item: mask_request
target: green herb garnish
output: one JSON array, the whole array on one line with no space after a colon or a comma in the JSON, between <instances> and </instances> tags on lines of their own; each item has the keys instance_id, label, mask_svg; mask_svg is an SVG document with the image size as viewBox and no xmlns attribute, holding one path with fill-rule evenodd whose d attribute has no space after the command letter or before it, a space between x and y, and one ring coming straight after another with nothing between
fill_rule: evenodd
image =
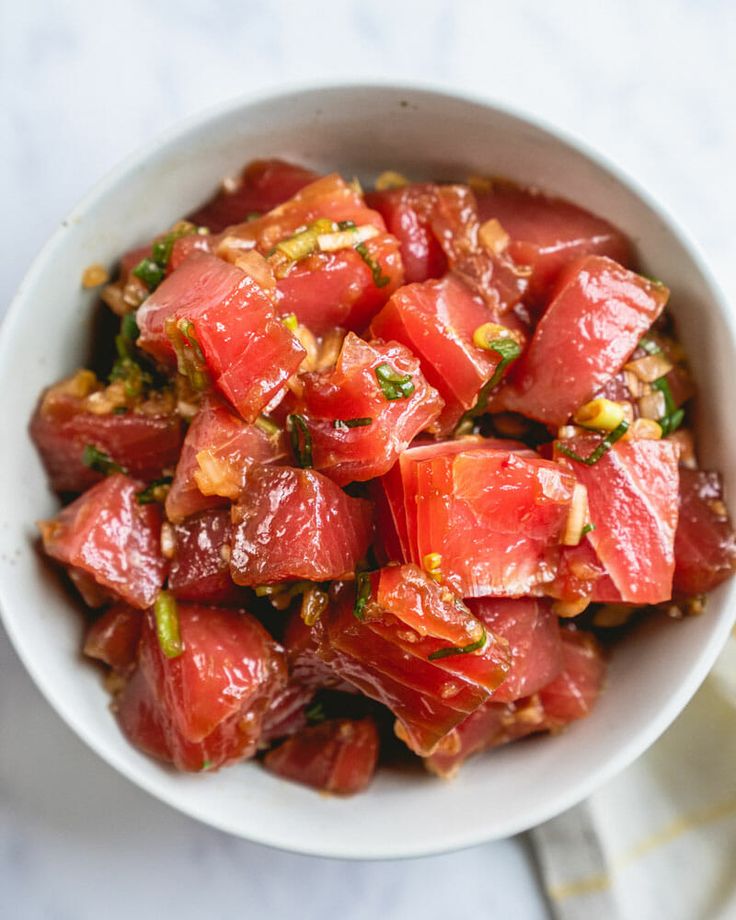
<instances>
[{"instance_id":1,"label":"green herb garnish","mask_svg":"<svg viewBox=\"0 0 736 920\"><path fill-rule=\"evenodd\" d=\"M203 763L201 769L202 772L206 771L211 769L213 765L213 761L206 759Z\"/></svg>"},{"instance_id":2,"label":"green herb garnish","mask_svg":"<svg viewBox=\"0 0 736 920\"><path fill-rule=\"evenodd\" d=\"M176 229L172 230L159 240L152 244L151 256L143 259L133 268L132 274L144 282L152 293L164 279L175 241L183 237L198 232L197 228L190 224L185 224Z\"/></svg>"},{"instance_id":3,"label":"green herb garnish","mask_svg":"<svg viewBox=\"0 0 736 920\"><path fill-rule=\"evenodd\" d=\"M175 598L168 591L161 591L156 598L153 609L156 623L157 636L161 650L167 658L175 658L182 654L183 648L180 636L178 610Z\"/></svg>"},{"instance_id":4,"label":"green herb garnish","mask_svg":"<svg viewBox=\"0 0 736 920\"><path fill-rule=\"evenodd\" d=\"M136 499L139 505L143 505L164 502L168 493L172 480L172 476L166 476L152 481L146 488L137 493Z\"/></svg>"},{"instance_id":5,"label":"green herb garnish","mask_svg":"<svg viewBox=\"0 0 736 920\"><path fill-rule=\"evenodd\" d=\"M335 419L333 422L333 428L340 430L345 430L360 427L364 427L370 425L373 420L371 417L358 417L360 418L344 419Z\"/></svg>"},{"instance_id":6,"label":"green herb garnish","mask_svg":"<svg viewBox=\"0 0 736 920\"><path fill-rule=\"evenodd\" d=\"M450 647L442 648L432 653L428 656L428 660L433 661L456 655L472 653L483 648L487 640L487 635L485 627L482 627L482 635L480 639L475 642L462 647Z\"/></svg>"},{"instance_id":7,"label":"green herb garnish","mask_svg":"<svg viewBox=\"0 0 736 920\"><path fill-rule=\"evenodd\" d=\"M132 312L124 315L121 321L120 335L128 342L134 345L140 335L140 331L136 319L136 313Z\"/></svg>"},{"instance_id":8,"label":"green herb garnish","mask_svg":"<svg viewBox=\"0 0 736 920\"><path fill-rule=\"evenodd\" d=\"M105 475L109 475L113 473L126 473L125 468L113 461L111 457L103 451L91 444L86 444L83 449L82 458L84 465L92 469Z\"/></svg>"},{"instance_id":9,"label":"green herb garnish","mask_svg":"<svg viewBox=\"0 0 736 920\"><path fill-rule=\"evenodd\" d=\"M165 273L165 266L161 266L157 262L150 258L146 257L139 262L132 270L132 274L144 282L151 292L155 290L163 280Z\"/></svg>"},{"instance_id":10,"label":"green herb garnish","mask_svg":"<svg viewBox=\"0 0 736 920\"><path fill-rule=\"evenodd\" d=\"M292 414L288 416L288 424L292 449L295 457L301 468L311 468L313 464L312 449L312 437L306 420L302 415Z\"/></svg>"},{"instance_id":11,"label":"green herb garnish","mask_svg":"<svg viewBox=\"0 0 736 920\"><path fill-rule=\"evenodd\" d=\"M657 420L662 430L662 435L667 436L676 430L682 423L684 419L684 410L677 408L669 383L665 375L651 383L651 387L659 391L663 394L665 405L665 415L661 418Z\"/></svg>"},{"instance_id":12,"label":"green herb garnish","mask_svg":"<svg viewBox=\"0 0 736 920\"><path fill-rule=\"evenodd\" d=\"M200 345L196 337L194 324L186 318L177 319L169 318L165 324L165 332L171 342L176 354L178 372L187 377L192 387L200 392L209 386L209 377L207 372L205 358Z\"/></svg>"},{"instance_id":13,"label":"green herb garnish","mask_svg":"<svg viewBox=\"0 0 736 920\"><path fill-rule=\"evenodd\" d=\"M364 572L356 574L356 595L353 612L355 617L361 621L365 621L365 608L371 593L371 586L370 573Z\"/></svg>"},{"instance_id":14,"label":"green herb garnish","mask_svg":"<svg viewBox=\"0 0 736 920\"><path fill-rule=\"evenodd\" d=\"M389 284L391 280L389 276L383 274L380 264L372 258L365 243L358 243L354 248L371 271L373 282L376 287L382 288Z\"/></svg>"},{"instance_id":15,"label":"green herb garnish","mask_svg":"<svg viewBox=\"0 0 736 920\"><path fill-rule=\"evenodd\" d=\"M594 523L588 523L584 525L581 531L581 536L584 536L589 533L596 529Z\"/></svg>"},{"instance_id":16,"label":"green herb garnish","mask_svg":"<svg viewBox=\"0 0 736 920\"><path fill-rule=\"evenodd\" d=\"M486 411L490 394L500 382L508 366L520 356L522 349L521 345L514 339L510 337L491 340L485 348L500 355L501 360L494 370L492 377L485 383L479 392L475 406L463 415L456 428L454 433L457 438L463 434L470 433L473 429L473 420Z\"/></svg>"},{"instance_id":17,"label":"green herb garnish","mask_svg":"<svg viewBox=\"0 0 736 920\"><path fill-rule=\"evenodd\" d=\"M325 721L326 715L322 702L316 702L309 708L305 712L308 723L315 724Z\"/></svg>"},{"instance_id":18,"label":"green herb garnish","mask_svg":"<svg viewBox=\"0 0 736 920\"><path fill-rule=\"evenodd\" d=\"M412 381L412 375L409 374L401 375L391 368L389 364L385 363L376 367L375 373L382 391L386 399L390 401L409 397L414 393L415 387Z\"/></svg>"},{"instance_id":19,"label":"green herb garnish","mask_svg":"<svg viewBox=\"0 0 736 920\"><path fill-rule=\"evenodd\" d=\"M602 439L596 447L588 457L583 457L561 442L557 442L557 450L567 457L578 462L591 466L598 462L613 446L613 445L625 435L629 427L628 423L624 419L618 426Z\"/></svg>"}]
</instances>

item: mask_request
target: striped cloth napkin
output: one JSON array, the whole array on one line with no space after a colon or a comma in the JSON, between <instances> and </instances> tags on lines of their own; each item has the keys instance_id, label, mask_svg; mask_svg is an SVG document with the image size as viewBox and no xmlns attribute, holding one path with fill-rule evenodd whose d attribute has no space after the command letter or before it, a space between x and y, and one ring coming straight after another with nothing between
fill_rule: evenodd
<instances>
[{"instance_id":1,"label":"striped cloth napkin","mask_svg":"<svg viewBox=\"0 0 736 920\"><path fill-rule=\"evenodd\" d=\"M678 720L645 755L579 806L531 831L531 836L555 920L734 920L736 916L736 638L732 637L714 670Z\"/></svg>"}]
</instances>

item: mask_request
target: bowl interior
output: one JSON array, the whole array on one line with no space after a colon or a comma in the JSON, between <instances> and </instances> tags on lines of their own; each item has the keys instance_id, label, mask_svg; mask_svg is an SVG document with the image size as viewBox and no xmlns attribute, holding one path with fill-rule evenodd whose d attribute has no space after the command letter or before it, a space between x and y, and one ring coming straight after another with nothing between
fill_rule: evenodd
<instances>
[{"instance_id":1,"label":"bowl interior","mask_svg":"<svg viewBox=\"0 0 736 920\"><path fill-rule=\"evenodd\" d=\"M736 431L728 422L730 402L726 370L736 365L733 327L727 308L699 260L659 209L602 162L548 131L507 112L470 100L409 88L345 87L303 91L232 106L183 127L103 182L66 221L33 266L4 325L0 353L0 388L7 394L5 447L0 455L0 469L6 489L0 528L0 600L9 635L35 680L57 711L102 757L149 792L197 818L250 839L301 852L348 857L395 857L439 852L520 831L572 805L643 751L680 711L708 670L731 628L734 589L727 584L714 593L705 616L680 622L651 622L625 640L613 656L608 686L593 716L558 737L533 739L470 761L454 783L415 774L383 771L367 793L350 800L329 799L272 777L250 763L211 776L177 775L139 754L119 734L97 671L80 658L81 620L73 604L34 551L35 523L57 507L25 429L40 389L79 366L88 352L93 295L81 290L79 280L84 267L94 261L112 266L123 251L149 238L205 198L222 178L253 157L275 155L369 179L388 167L414 177L461 178L473 173L502 175L560 193L612 220L636 240L643 266L671 286L673 309L699 384L698 422L702 462L723 471L729 496L736 496Z\"/></svg>"}]
</instances>

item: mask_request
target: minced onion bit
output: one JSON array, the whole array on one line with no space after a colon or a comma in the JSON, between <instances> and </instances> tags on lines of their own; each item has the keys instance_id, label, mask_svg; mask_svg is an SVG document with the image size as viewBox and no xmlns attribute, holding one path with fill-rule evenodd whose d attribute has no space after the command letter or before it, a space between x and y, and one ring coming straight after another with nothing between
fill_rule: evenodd
<instances>
[{"instance_id":1,"label":"minced onion bit","mask_svg":"<svg viewBox=\"0 0 736 920\"><path fill-rule=\"evenodd\" d=\"M164 521L161 528L160 544L162 555L167 559L173 559L176 551L176 537L173 525L169 521Z\"/></svg>"},{"instance_id":2,"label":"minced onion bit","mask_svg":"<svg viewBox=\"0 0 736 920\"><path fill-rule=\"evenodd\" d=\"M625 436L627 440L639 439L642 440L658 440L662 438L663 434L663 430L661 424L656 420L642 417L635 420L629 425L629 429Z\"/></svg>"},{"instance_id":3,"label":"minced onion bit","mask_svg":"<svg viewBox=\"0 0 736 920\"><path fill-rule=\"evenodd\" d=\"M642 381L646 383L651 383L660 378L665 376L675 367L662 351L651 354L646 354L644 357L631 361L624 365L624 369L633 373Z\"/></svg>"},{"instance_id":4,"label":"minced onion bit","mask_svg":"<svg viewBox=\"0 0 736 920\"><path fill-rule=\"evenodd\" d=\"M584 533L588 516L588 506L587 489L582 483L576 483L573 489L573 493L565 528L561 541L562 545L573 546L578 545Z\"/></svg>"},{"instance_id":5,"label":"minced onion bit","mask_svg":"<svg viewBox=\"0 0 736 920\"><path fill-rule=\"evenodd\" d=\"M653 390L638 398L638 405L639 413L642 418L656 420L662 417L666 414L666 403L664 395L660 390Z\"/></svg>"},{"instance_id":6,"label":"minced onion bit","mask_svg":"<svg viewBox=\"0 0 736 920\"><path fill-rule=\"evenodd\" d=\"M157 636L161 650L167 658L175 658L182 654L183 646L180 635L177 603L173 595L166 591L161 591L154 602L154 614L156 625Z\"/></svg>"},{"instance_id":7,"label":"minced onion bit","mask_svg":"<svg viewBox=\"0 0 736 920\"><path fill-rule=\"evenodd\" d=\"M489 252L494 255L500 255L508 246L510 239L509 235L505 230L499 221L495 218L491 218L483 223L479 228L478 233L478 239L482 246Z\"/></svg>"}]
</instances>

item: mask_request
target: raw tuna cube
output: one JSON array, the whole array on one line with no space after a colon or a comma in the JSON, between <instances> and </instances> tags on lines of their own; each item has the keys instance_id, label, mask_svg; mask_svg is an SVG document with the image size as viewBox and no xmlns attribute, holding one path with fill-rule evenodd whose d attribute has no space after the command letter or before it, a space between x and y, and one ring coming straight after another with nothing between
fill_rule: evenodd
<instances>
[{"instance_id":1,"label":"raw tuna cube","mask_svg":"<svg viewBox=\"0 0 736 920\"><path fill-rule=\"evenodd\" d=\"M390 566L359 580L356 597L343 598L330 613L320 635L319 653L334 671L367 695L385 704L399 720L398 733L416 753L429 754L444 735L479 706L503 680L509 666L508 645L484 628L452 592L437 583L414 565Z\"/></svg>"},{"instance_id":2,"label":"raw tuna cube","mask_svg":"<svg viewBox=\"0 0 736 920\"><path fill-rule=\"evenodd\" d=\"M679 515L675 539L675 550L674 593L682 598L707 593L731 575L736 569L736 539L722 495L719 473L694 470L680 467L680 486Z\"/></svg>"},{"instance_id":3,"label":"raw tuna cube","mask_svg":"<svg viewBox=\"0 0 736 920\"><path fill-rule=\"evenodd\" d=\"M351 576L358 562L365 556L372 531L372 510L369 501L350 497L329 479L317 472L283 467L256 467L250 473L246 489L239 503L233 507L234 539L231 560L231 575L237 584L255 586L295 579L319 581Z\"/></svg>"},{"instance_id":4,"label":"raw tuna cube","mask_svg":"<svg viewBox=\"0 0 736 920\"><path fill-rule=\"evenodd\" d=\"M51 388L43 394L31 421L30 434L39 452L53 489L59 492L80 493L102 479L104 475L85 464L83 459L85 446L92 445L104 453L115 463L135 477L147 480L159 478L164 470L175 465L182 442L181 420L173 414L151 415L135 410L120 414L98 414L85 409L85 399L71 391L76 377Z\"/></svg>"},{"instance_id":5,"label":"raw tuna cube","mask_svg":"<svg viewBox=\"0 0 736 920\"><path fill-rule=\"evenodd\" d=\"M234 414L220 401L209 398L204 400L186 434L172 484L166 500L166 511L169 519L178 523L195 512L214 507L222 507L230 500L236 500L244 486L246 474L253 464L275 462L286 455L282 435L270 436L257 426L245 422Z\"/></svg>"},{"instance_id":6,"label":"raw tuna cube","mask_svg":"<svg viewBox=\"0 0 736 920\"><path fill-rule=\"evenodd\" d=\"M538 325L526 350L515 364L492 404L494 410L517 412L549 425L560 426L581 406L602 389L621 369L635 349L638 342L663 309L669 294L666 287L627 270L606 257L589 256L571 264L560 277L555 295Z\"/></svg>"},{"instance_id":7,"label":"raw tuna cube","mask_svg":"<svg viewBox=\"0 0 736 920\"><path fill-rule=\"evenodd\" d=\"M653 604L668 600L672 594L672 581L675 563L674 545L678 514L679 476L678 469L679 447L670 440L641 440L620 441L597 462L589 466L559 454L559 444L563 445L585 458L601 438L587 435L556 444L561 464L571 470L587 491L590 520L594 527L586 536L603 569L623 602L642 604ZM601 587L594 587L593 599L604 601L619 600Z\"/></svg>"},{"instance_id":8,"label":"raw tuna cube","mask_svg":"<svg viewBox=\"0 0 736 920\"><path fill-rule=\"evenodd\" d=\"M437 419L443 404L436 391L430 387L419 369L419 362L403 345L378 340L368 343L350 332L345 339L335 368L328 372L303 374L303 394L296 404L294 413L301 421L300 441L307 441L311 451L311 464L341 485L354 481L364 481L385 473L418 433Z\"/></svg>"},{"instance_id":9,"label":"raw tuna cube","mask_svg":"<svg viewBox=\"0 0 736 920\"><path fill-rule=\"evenodd\" d=\"M378 734L373 720L369 718L360 720L341 719L328 721L318 725L306 728L267 754L264 760L265 768L280 776L325 792L342 795L350 795L365 789L373 777L377 763L379 744Z\"/></svg>"},{"instance_id":10,"label":"raw tuna cube","mask_svg":"<svg viewBox=\"0 0 736 920\"><path fill-rule=\"evenodd\" d=\"M40 524L45 552L53 558L90 576L102 589L138 608L144 609L152 604L163 584L169 565L161 553L160 536L162 515L159 505L138 503L137 494L145 485L122 474L113 474L93 487L60 511L56 517Z\"/></svg>"},{"instance_id":11,"label":"raw tuna cube","mask_svg":"<svg viewBox=\"0 0 736 920\"><path fill-rule=\"evenodd\" d=\"M560 543L571 508L575 477L555 463L519 452L478 447L455 454L419 461L416 465L417 487L414 509L407 500L407 514L416 513L417 558L422 559L429 553L441 555L441 571L446 582L463 597L497 596L516 597L529 594L554 579L559 559Z\"/></svg>"},{"instance_id":12,"label":"raw tuna cube","mask_svg":"<svg viewBox=\"0 0 736 920\"><path fill-rule=\"evenodd\" d=\"M472 599L467 603L473 615L483 623L490 632L508 641L511 659L510 668L503 683L494 691L492 699L496 703L512 702L537 692L559 674L562 668L562 649L558 619L551 610L550 602L544 599L526 598L511 599L501 598Z\"/></svg>"},{"instance_id":13,"label":"raw tuna cube","mask_svg":"<svg viewBox=\"0 0 736 920\"><path fill-rule=\"evenodd\" d=\"M183 650L177 657L167 657L159 645L153 613L146 614L140 654L140 667L161 709L175 731L189 742L201 743L221 725L236 721L242 733L248 736L251 752L255 750L263 714L272 698L286 685L286 669L283 651L254 617L243 611L227 610L188 604L178 604L179 631Z\"/></svg>"},{"instance_id":14,"label":"raw tuna cube","mask_svg":"<svg viewBox=\"0 0 736 920\"><path fill-rule=\"evenodd\" d=\"M171 564L168 585L169 589L178 599L206 604L232 606L244 603L245 592L234 584L231 577L229 564L232 542L232 526L229 508L209 510L191 517L182 523L175 525L176 549Z\"/></svg>"},{"instance_id":15,"label":"raw tuna cube","mask_svg":"<svg viewBox=\"0 0 736 920\"><path fill-rule=\"evenodd\" d=\"M499 352L482 348L474 343L473 334L481 326L490 322L498 323L498 316L465 284L452 274L442 279L401 287L371 323L371 334L383 339L401 342L420 359L422 372L428 381L440 394L445 403L443 429L452 427L463 413L475 405L481 389L494 375L503 358Z\"/></svg>"},{"instance_id":16,"label":"raw tuna cube","mask_svg":"<svg viewBox=\"0 0 736 920\"><path fill-rule=\"evenodd\" d=\"M525 300L536 306L543 306L547 301L561 270L571 261L586 255L606 256L624 265L630 265L633 257L631 243L623 233L603 219L561 198L549 197L536 190L525 189L506 182L493 182L491 191L477 193L480 221L496 218L510 237L508 253L518 264L529 266L532 271Z\"/></svg>"},{"instance_id":17,"label":"raw tuna cube","mask_svg":"<svg viewBox=\"0 0 736 920\"><path fill-rule=\"evenodd\" d=\"M219 233L227 227L247 220L255 212L263 213L271 210L297 193L305 186L317 179L317 174L306 168L277 159L254 160L247 165L235 183L223 188L198 210L192 213L188 219L195 224L208 227L212 233Z\"/></svg>"},{"instance_id":18,"label":"raw tuna cube","mask_svg":"<svg viewBox=\"0 0 736 920\"><path fill-rule=\"evenodd\" d=\"M143 617L141 612L123 603L117 603L106 610L92 624L87 631L83 650L85 655L100 660L120 674L129 673L136 664L138 647L143 625Z\"/></svg>"}]
</instances>

